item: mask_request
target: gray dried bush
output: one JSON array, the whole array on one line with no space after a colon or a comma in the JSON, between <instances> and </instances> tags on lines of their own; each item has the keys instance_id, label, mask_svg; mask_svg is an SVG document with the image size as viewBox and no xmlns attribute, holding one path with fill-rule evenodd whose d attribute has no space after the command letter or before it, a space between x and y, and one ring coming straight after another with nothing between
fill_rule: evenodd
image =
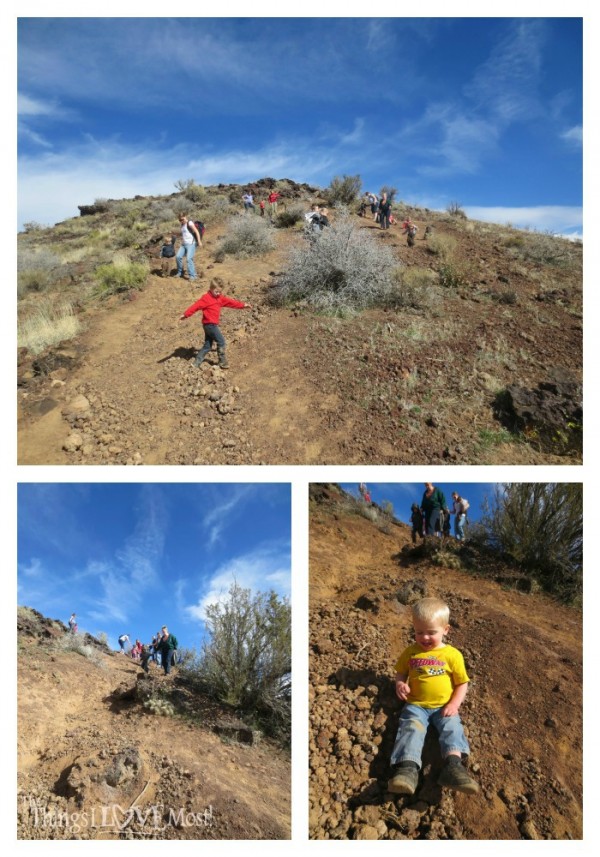
<instances>
[{"instance_id":1,"label":"gray dried bush","mask_svg":"<svg viewBox=\"0 0 600 857\"><path fill-rule=\"evenodd\" d=\"M392 271L397 267L397 261L388 247L381 244L365 230L357 228L349 217L341 216L334 224L319 234L311 234L304 244L292 249L283 273L272 291L272 298L275 303L282 304L303 300L318 311L340 315L374 306L393 306L395 302L395 288Z\"/></svg>"},{"instance_id":2,"label":"gray dried bush","mask_svg":"<svg viewBox=\"0 0 600 857\"><path fill-rule=\"evenodd\" d=\"M274 231L270 223L265 218L241 217L234 217L229 220L226 226L227 233L220 242L217 248L217 253L231 255L237 258L247 258L253 256L261 255L270 251L275 248Z\"/></svg>"},{"instance_id":3,"label":"gray dried bush","mask_svg":"<svg viewBox=\"0 0 600 857\"><path fill-rule=\"evenodd\" d=\"M56 278L57 271L61 265L61 258L49 250L43 249L36 251L28 247L19 247L17 257L17 269L18 277L17 288L18 296L21 297L31 291L40 292L49 287Z\"/></svg>"}]
</instances>

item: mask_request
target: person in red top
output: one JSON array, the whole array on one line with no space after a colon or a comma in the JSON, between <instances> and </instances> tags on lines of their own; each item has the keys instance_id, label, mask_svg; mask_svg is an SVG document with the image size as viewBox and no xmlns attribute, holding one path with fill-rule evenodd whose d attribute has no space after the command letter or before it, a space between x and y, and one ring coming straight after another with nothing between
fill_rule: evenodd
<instances>
[{"instance_id":1,"label":"person in red top","mask_svg":"<svg viewBox=\"0 0 600 857\"><path fill-rule=\"evenodd\" d=\"M181 322L201 309L203 313L203 323L205 338L204 345L197 355L195 361L195 366L200 366L206 356L212 347L212 343L216 341L220 368L228 368L225 351L226 345L225 339L219 327L220 313L223 307L243 309L251 308L251 304L238 301L223 295L219 286L213 282L210 286L208 292L188 308L180 317Z\"/></svg>"},{"instance_id":2,"label":"person in red top","mask_svg":"<svg viewBox=\"0 0 600 857\"><path fill-rule=\"evenodd\" d=\"M277 199L281 198L281 194L272 190L268 197L269 209L269 213L272 220L277 211Z\"/></svg>"}]
</instances>

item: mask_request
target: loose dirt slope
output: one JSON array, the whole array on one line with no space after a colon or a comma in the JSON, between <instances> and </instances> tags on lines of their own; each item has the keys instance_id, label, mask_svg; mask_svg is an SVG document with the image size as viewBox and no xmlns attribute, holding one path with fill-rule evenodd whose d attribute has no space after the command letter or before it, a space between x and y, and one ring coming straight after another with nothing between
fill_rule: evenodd
<instances>
[{"instance_id":1,"label":"loose dirt slope","mask_svg":"<svg viewBox=\"0 0 600 857\"><path fill-rule=\"evenodd\" d=\"M387 535L369 521L349 510L335 486L313 486L310 538L310 689L311 711L310 756L310 836L316 839L576 839L582 838L582 679L580 614L545 597L506 589L493 580L438 566L411 557L409 527L394 524ZM463 651L472 683L461 713L471 745L471 769L482 787L479 796L456 795L435 785L441 763L436 738L429 734L424 753L424 768L417 793L408 799L386 793L389 758L395 736L399 703L394 694L393 667L399 652L412 641L409 608L399 601L419 592L444 598L452 608L450 642ZM506 580L510 571L497 564L497 577ZM485 574L494 574L493 564Z\"/></svg>"},{"instance_id":2,"label":"loose dirt slope","mask_svg":"<svg viewBox=\"0 0 600 857\"><path fill-rule=\"evenodd\" d=\"M188 695L175 676L163 677L151 664L149 681L128 657L94 651L94 660L56 648L56 641L65 634L64 627L20 607L18 707L18 837L24 839L282 839L290 838L290 764L288 756L265 739L253 745L218 737L212 726L232 717L209 700ZM195 719L155 715L143 706L140 694L150 691L157 697L163 690Z\"/></svg>"},{"instance_id":3,"label":"loose dirt slope","mask_svg":"<svg viewBox=\"0 0 600 857\"><path fill-rule=\"evenodd\" d=\"M498 420L498 392L515 383L534 392L542 382L554 391L556 383L576 388L581 379L581 248L552 238L567 261L558 266L516 259L495 232L440 216L437 231L455 240L457 264L469 265L469 282L451 289L435 283L427 291L433 305L392 311L372 310L346 320L318 317L301 307L286 309L270 307L269 292L292 244L305 242L297 229L276 230L277 250L257 259L213 261L222 224L211 224L196 260L201 277L193 286L186 280L151 275L144 290L106 303L84 302L81 317L88 330L78 338L36 357L22 353L19 368L19 462L23 464L204 464L471 463L574 463L580 459L577 449L563 449L568 428L543 444L534 428L517 440ZM252 311L223 310L222 319L231 368L225 373L214 364L195 369L193 359L202 339L200 316L179 323L179 314L204 292L213 278L218 278L227 294L255 305ZM441 263L422 239L409 249L397 226L384 233L370 220L355 217L357 227L369 231L375 240L392 245L401 264L438 273ZM436 216L423 211L414 215L422 230ZM156 263L157 245L148 243L143 252ZM527 247L535 238L517 236ZM52 230L42 239L52 247ZM551 397L550 412L559 411Z\"/></svg>"}]
</instances>

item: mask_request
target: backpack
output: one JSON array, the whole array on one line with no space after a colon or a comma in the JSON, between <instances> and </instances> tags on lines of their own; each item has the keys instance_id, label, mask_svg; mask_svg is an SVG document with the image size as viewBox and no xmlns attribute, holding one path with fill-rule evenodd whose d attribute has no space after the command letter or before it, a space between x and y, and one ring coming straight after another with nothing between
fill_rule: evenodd
<instances>
[{"instance_id":1,"label":"backpack","mask_svg":"<svg viewBox=\"0 0 600 857\"><path fill-rule=\"evenodd\" d=\"M202 221L195 220L197 221L192 221L192 222L198 231L199 234L201 239L202 239L206 230L205 226Z\"/></svg>"}]
</instances>

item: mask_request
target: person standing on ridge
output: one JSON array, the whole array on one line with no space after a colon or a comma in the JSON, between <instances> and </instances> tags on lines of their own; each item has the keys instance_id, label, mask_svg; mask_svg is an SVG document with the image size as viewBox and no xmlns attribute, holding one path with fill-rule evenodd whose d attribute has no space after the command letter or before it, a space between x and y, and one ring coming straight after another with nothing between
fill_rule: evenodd
<instances>
[{"instance_id":1,"label":"person standing on ridge","mask_svg":"<svg viewBox=\"0 0 600 857\"><path fill-rule=\"evenodd\" d=\"M163 626L162 631L162 636L159 644L159 648L161 653L162 664L165 675L169 675L173 661L174 653L178 647L178 643L177 639L174 635L169 633L167 626Z\"/></svg>"}]
</instances>

